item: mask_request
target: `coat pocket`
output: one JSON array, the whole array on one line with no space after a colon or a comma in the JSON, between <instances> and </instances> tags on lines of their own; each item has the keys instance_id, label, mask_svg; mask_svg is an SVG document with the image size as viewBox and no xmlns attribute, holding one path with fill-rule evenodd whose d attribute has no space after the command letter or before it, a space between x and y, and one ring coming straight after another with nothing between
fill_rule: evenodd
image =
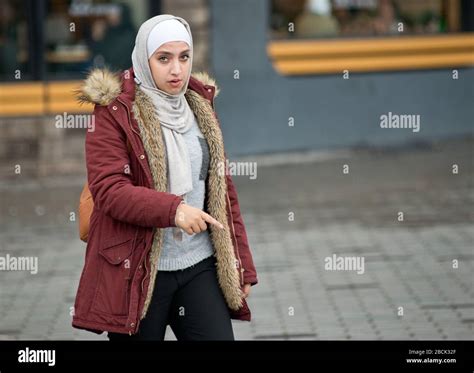
<instances>
[{"instance_id":1,"label":"coat pocket","mask_svg":"<svg viewBox=\"0 0 474 373\"><path fill-rule=\"evenodd\" d=\"M99 252L101 259L100 272L93 302L92 301L91 311L103 313L118 316L124 316L128 315L130 293L131 262L133 250L133 238L122 239L121 240L109 241Z\"/></svg>"}]
</instances>

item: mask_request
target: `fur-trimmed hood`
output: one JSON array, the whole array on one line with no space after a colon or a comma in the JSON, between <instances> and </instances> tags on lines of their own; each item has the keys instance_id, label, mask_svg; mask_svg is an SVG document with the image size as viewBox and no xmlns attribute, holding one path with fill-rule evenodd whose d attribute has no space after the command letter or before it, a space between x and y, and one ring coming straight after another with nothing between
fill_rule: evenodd
<instances>
[{"instance_id":1,"label":"fur-trimmed hood","mask_svg":"<svg viewBox=\"0 0 474 373\"><path fill-rule=\"evenodd\" d=\"M76 90L76 96L78 101L82 104L86 103L102 105L104 106L108 105L116 99L123 91L123 79L126 73L130 73L131 70L127 70L123 73L117 72L113 72L106 68L93 68L90 72L79 89ZM204 88L214 87L214 97L216 97L220 91L215 80L207 72L196 72L191 75L190 81L188 86L188 90L196 90L196 87L202 86Z\"/></svg>"}]
</instances>

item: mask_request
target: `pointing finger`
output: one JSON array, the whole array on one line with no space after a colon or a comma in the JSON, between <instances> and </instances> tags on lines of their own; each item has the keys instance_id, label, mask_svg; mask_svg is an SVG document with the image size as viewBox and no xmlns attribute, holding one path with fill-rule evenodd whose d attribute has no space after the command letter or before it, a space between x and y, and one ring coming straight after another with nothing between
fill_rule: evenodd
<instances>
[{"instance_id":1,"label":"pointing finger","mask_svg":"<svg viewBox=\"0 0 474 373\"><path fill-rule=\"evenodd\" d=\"M221 229L224 229L224 226L218 221L214 218L208 214L207 213L203 213L202 218L209 223L214 225Z\"/></svg>"}]
</instances>

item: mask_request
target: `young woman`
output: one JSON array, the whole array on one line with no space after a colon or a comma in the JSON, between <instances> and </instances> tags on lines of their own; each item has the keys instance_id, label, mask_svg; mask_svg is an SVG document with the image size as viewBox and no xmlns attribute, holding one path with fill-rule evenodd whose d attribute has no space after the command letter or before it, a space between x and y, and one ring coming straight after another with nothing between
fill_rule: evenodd
<instances>
[{"instance_id":1,"label":"young woman","mask_svg":"<svg viewBox=\"0 0 474 373\"><path fill-rule=\"evenodd\" d=\"M94 103L95 130L86 134L86 160L89 186L94 202L84 266L77 291L72 326L97 333L108 332L109 340L163 340L168 323L179 340L234 340L231 319L250 320L250 311L246 302L251 286L257 284L257 277L251 254L235 188L229 173L224 170L226 158L221 130L212 105L218 88L206 74L191 77L193 50L192 34L188 24L184 19L170 15L159 15L144 22L138 32L132 56L133 67L118 76L106 70L93 70L82 87L80 101Z\"/></svg>"}]
</instances>

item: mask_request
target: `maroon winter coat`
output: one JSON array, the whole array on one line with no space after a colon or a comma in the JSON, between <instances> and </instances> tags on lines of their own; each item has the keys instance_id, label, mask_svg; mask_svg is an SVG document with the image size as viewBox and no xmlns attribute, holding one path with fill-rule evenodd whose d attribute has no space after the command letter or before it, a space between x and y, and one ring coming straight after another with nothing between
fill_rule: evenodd
<instances>
[{"instance_id":1,"label":"maroon winter coat","mask_svg":"<svg viewBox=\"0 0 474 373\"><path fill-rule=\"evenodd\" d=\"M94 201L84 265L80 279L74 306L72 326L98 333L105 331L134 334L138 332L140 321L146 316L156 276L159 248L152 251L152 241L155 231L162 235L162 228L175 226L175 213L181 197L166 192L166 166L163 162L163 181L158 189L154 184L148 158L141 139L138 120L145 124L156 121L148 99L135 85L132 67L119 76L106 70L97 69L92 71L85 81L80 93L80 101L94 103L94 130L86 133L86 158L88 182ZM214 82L204 73L198 77L191 77L186 96L210 148L210 167L206 185L205 210L223 224L225 229L221 231L209 224L210 236L216 253L218 279L232 318L250 321L251 313L245 300L241 296L241 287L244 283L257 284L257 276L240 210L236 191L229 173L219 176L216 170L217 165L226 161L220 127L214 112L213 102L217 89ZM164 161L164 147L160 156ZM127 147L127 138L131 148L130 152Z\"/></svg>"}]
</instances>

